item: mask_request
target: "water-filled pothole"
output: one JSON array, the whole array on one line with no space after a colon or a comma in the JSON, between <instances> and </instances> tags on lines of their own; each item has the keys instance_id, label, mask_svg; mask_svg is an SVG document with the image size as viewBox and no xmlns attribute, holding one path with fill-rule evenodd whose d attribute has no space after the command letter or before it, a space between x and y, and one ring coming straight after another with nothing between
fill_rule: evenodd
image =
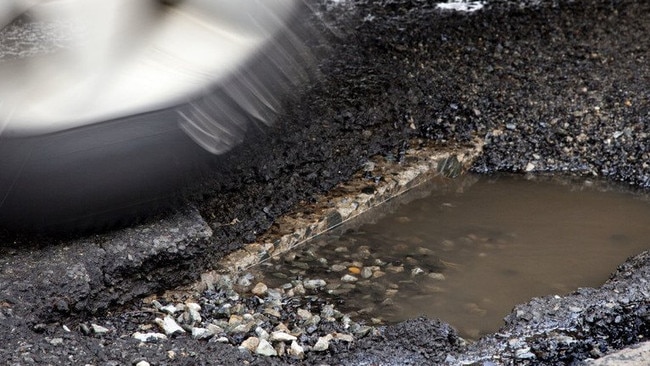
<instances>
[{"instance_id":1,"label":"water-filled pothole","mask_svg":"<svg viewBox=\"0 0 650 366\"><path fill-rule=\"evenodd\" d=\"M650 248L650 226L646 224L650 215L650 205L646 200L627 192L603 189L603 184L586 181L571 184L537 178L533 181L517 176L500 175L489 177L468 176L451 181L433 182L422 199L416 197L408 204L399 205L390 213L375 213L359 219L373 222L362 224L351 223L339 230L319 237L291 252L262 264L253 270L255 277L269 285L302 291L309 279L325 281L313 281L320 295L338 304L339 309L371 323L391 323L422 315L439 318L457 327L463 336L474 339L497 330L514 305L538 296L568 293L579 287L598 286L628 257Z\"/></svg>"}]
</instances>

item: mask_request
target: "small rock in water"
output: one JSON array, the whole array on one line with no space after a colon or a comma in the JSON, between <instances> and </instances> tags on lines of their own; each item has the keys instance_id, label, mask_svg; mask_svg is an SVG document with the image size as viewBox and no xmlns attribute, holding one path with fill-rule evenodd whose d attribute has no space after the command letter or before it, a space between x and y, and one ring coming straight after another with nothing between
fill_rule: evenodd
<instances>
[{"instance_id":1,"label":"small rock in water","mask_svg":"<svg viewBox=\"0 0 650 366\"><path fill-rule=\"evenodd\" d=\"M395 273L400 273L404 271L404 267L401 265L393 266L395 265L389 265L386 267L386 271L388 272Z\"/></svg>"},{"instance_id":2,"label":"small rock in water","mask_svg":"<svg viewBox=\"0 0 650 366\"><path fill-rule=\"evenodd\" d=\"M411 270L411 275L414 276L416 276L425 273L425 272L422 268L418 267L416 267Z\"/></svg>"},{"instance_id":3,"label":"small rock in water","mask_svg":"<svg viewBox=\"0 0 650 366\"><path fill-rule=\"evenodd\" d=\"M361 273L361 269L360 268L355 266L352 266L348 268L348 270L351 274L355 274L356 275Z\"/></svg>"},{"instance_id":4,"label":"small rock in water","mask_svg":"<svg viewBox=\"0 0 650 366\"><path fill-rule=\"evenodd\" d=\"M304 286L300 283L296 285L295 286L293 290L296 296L297 295L303 295L305 294L305 290Z\"/></svg>"},{"instance_id":5,"label":"small rock in water","mask_svg":"<svg viewBox=\"0 0 650 366\"><path fill-rule=\"evenodd\" d=\"M445 276L441 273L437 273L433 272L427 275L428 277L433 279L436 280L445 280Z\"/></svg>"},{"instance_id":6,"label":"small rock in water","mask_svg":"<svg viewBox=\"0 0 650 366\"><path fill-rule=\"evenodd\" d=\"M303 283L304 288L307 289L317 289L326 286L327 284L324 280L320 279L315 279L311 280L305 280Z\"/></svg>"},{"instance_id":7,"label":"small rock in water","mask_svg":"<svg viewBox=\"0 0 650 366\"><path fill-rule=\"evenodd\" d=\"M341 281L350 283L358 281L358 278L354 276L347 274L341 278Z\"/></svg>"}]
</instances>

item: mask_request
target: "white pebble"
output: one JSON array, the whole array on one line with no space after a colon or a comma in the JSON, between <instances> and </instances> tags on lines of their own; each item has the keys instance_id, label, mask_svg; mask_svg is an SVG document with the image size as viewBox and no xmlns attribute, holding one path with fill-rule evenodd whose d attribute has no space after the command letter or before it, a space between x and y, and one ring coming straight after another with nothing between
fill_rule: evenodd
<instances>
[{"instance_id":1,"label":"white pebble","mask_svg":"<svg viewBox=\"0 0 650 366\"><path fill-rule=\"evenodd\" d=\"M255 353L266 356L277 356L277 352L273 347L267 340L261 339L255 351Z\"/></svg>"},{"instance_id":2,"label":"white pebble","mask_svg":"<svg viewBox=\"0 0 650 366\"><path fill-rule=\"evenodd\" d=\"M292 342L289 349L287 353L292 356L296 358L302 359L304 356L304 348L297 343L296 341L292 341Z\"/></svg>"},{"instance_id":3,"label":"white pebble","mask_svg":"<svg viewBox=\"0 0 650 366\"><path fill-rule=\"evenodd\" d=\"M297 338L294 336L284 332L278 331L276 331L271 333L270 337L270 341L278 341L282 342L291 341L295 341Z\"/></svg>"},{"instance_id":4,"label":"white pebble","mask_svg":"<svg viewBox=\"0 0 650 366\"><path fill-rule=\"evenodd\" d=\"M155 332L146 333L136 332L131 336L136 339L137 339L142 342L146 342L160 340L166 340L167 338L168 337L164 334Z\"/></svg>"},{"instance_id":5,"label":"white pebble","mask_svg":"<svg viewBox=\"0 0 650 366\"><path fill-rule=\"evenodd\" d=\"M166 335L171 335L175 333L185 333L185 330L177 324L177 323L171 316L167 315L164 319L156 318L155 321L164 331Z\"/></svg>"},{"instance_id":6,"label":"white pebble","mask_svg":"<svg viewBox=\"0 0 650 366\"><path fill-rule=\"evenodd\" d=\"M332 335L328 335L321 337L319 337L316 343L313 347L312 350L318 352L327 350L329 347L329 342L332 338Z\"/></svg>"},{"instance_id":7,"label":"white pebble","mask_svg":"<svg viewBox=\"0 0 650 366\"><path fill-rule=\"evenodd\" d=\"M358 278L354 276L347 274L341 278L341 281L350 283L358 281Z\"/></svg>"}]
</instances>

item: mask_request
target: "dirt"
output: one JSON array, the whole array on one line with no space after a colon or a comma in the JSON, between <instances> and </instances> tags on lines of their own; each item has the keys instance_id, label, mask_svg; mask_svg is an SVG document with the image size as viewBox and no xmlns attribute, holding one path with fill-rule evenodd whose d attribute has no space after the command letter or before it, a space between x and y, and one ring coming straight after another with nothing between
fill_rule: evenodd
<instances>
[{"instance_id":1,"label":"dirt","mask_svg":"<svg viewBox=\"0 0 650 366\"><path fill-rule=\"evenodd\" d=\"M314 54L321 58L317 78L288 101L284 116L275 126L252 131L244 144L212 162L212 174L187 192L186 198L196 209L181 208L178 212L148 219L144 226L70 239L4 234L0 257L0 353L8 364L134 364L144 359L153 364L286 364L292 360L248 356L229 346L179 337L166 343L139 343L131 338L87 336L74 327L69 333L62 327L108 315L116 328L122 327L120 309L129 309L137 298L192 281L225 254L253 240L272 226L275 218L325 192L358 171L371 156L380 155L399 161L411 141L432 140L443 146L468 143L478 136L487 142L472 170L483 173L498 171L568 173L600 176L646 190L650 182L647 147L650 112L650 64L647 59L650 42L650 4L642 1L620 0L532 1L528 2L488 1L485 9L469 14L436 10L434 2L411 0L358 1L313 3L324 35L311 41ZM415 319L383 330L382 335L305 360L304 364L429 364L471 362L482 364L572 364L648 338L648 254L644 254L625 263L606 285L598 289L585 289L565 297L536 299L515 309L500 332L466 346L448 326L435 320Z\"/></svg>"}]
</instances>

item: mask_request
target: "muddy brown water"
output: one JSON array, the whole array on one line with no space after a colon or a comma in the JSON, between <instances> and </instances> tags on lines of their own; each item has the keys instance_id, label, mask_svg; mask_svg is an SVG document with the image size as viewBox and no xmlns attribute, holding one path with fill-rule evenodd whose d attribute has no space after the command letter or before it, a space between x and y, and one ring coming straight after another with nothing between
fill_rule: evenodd
<instances>
[{"instance_id":1,"label":"muddy brown water","mask_svg":"<svg viewBox=\"0 0 650 366\"><path fill-rule=\"evenodd\" d=\"M319 293L339 305L340 309L374 324L392 323L422 315L439 318L455 326L464 337L474 339L497 330L503 323L503 318L516 305L537 296L566 294L580 287L600 286L627 257L650 248L650 203L646 198L594 181L571 182L537 178L532 181L518 176L501 175L488 177L469 176L452 181L438 181L399 200L378 214L358 219L366 224L347 225L343 230L325 235L259 267L257 275L271 285L288 287L306 279L324 279L328 284Z\"/></svg>"}]
</instances>

